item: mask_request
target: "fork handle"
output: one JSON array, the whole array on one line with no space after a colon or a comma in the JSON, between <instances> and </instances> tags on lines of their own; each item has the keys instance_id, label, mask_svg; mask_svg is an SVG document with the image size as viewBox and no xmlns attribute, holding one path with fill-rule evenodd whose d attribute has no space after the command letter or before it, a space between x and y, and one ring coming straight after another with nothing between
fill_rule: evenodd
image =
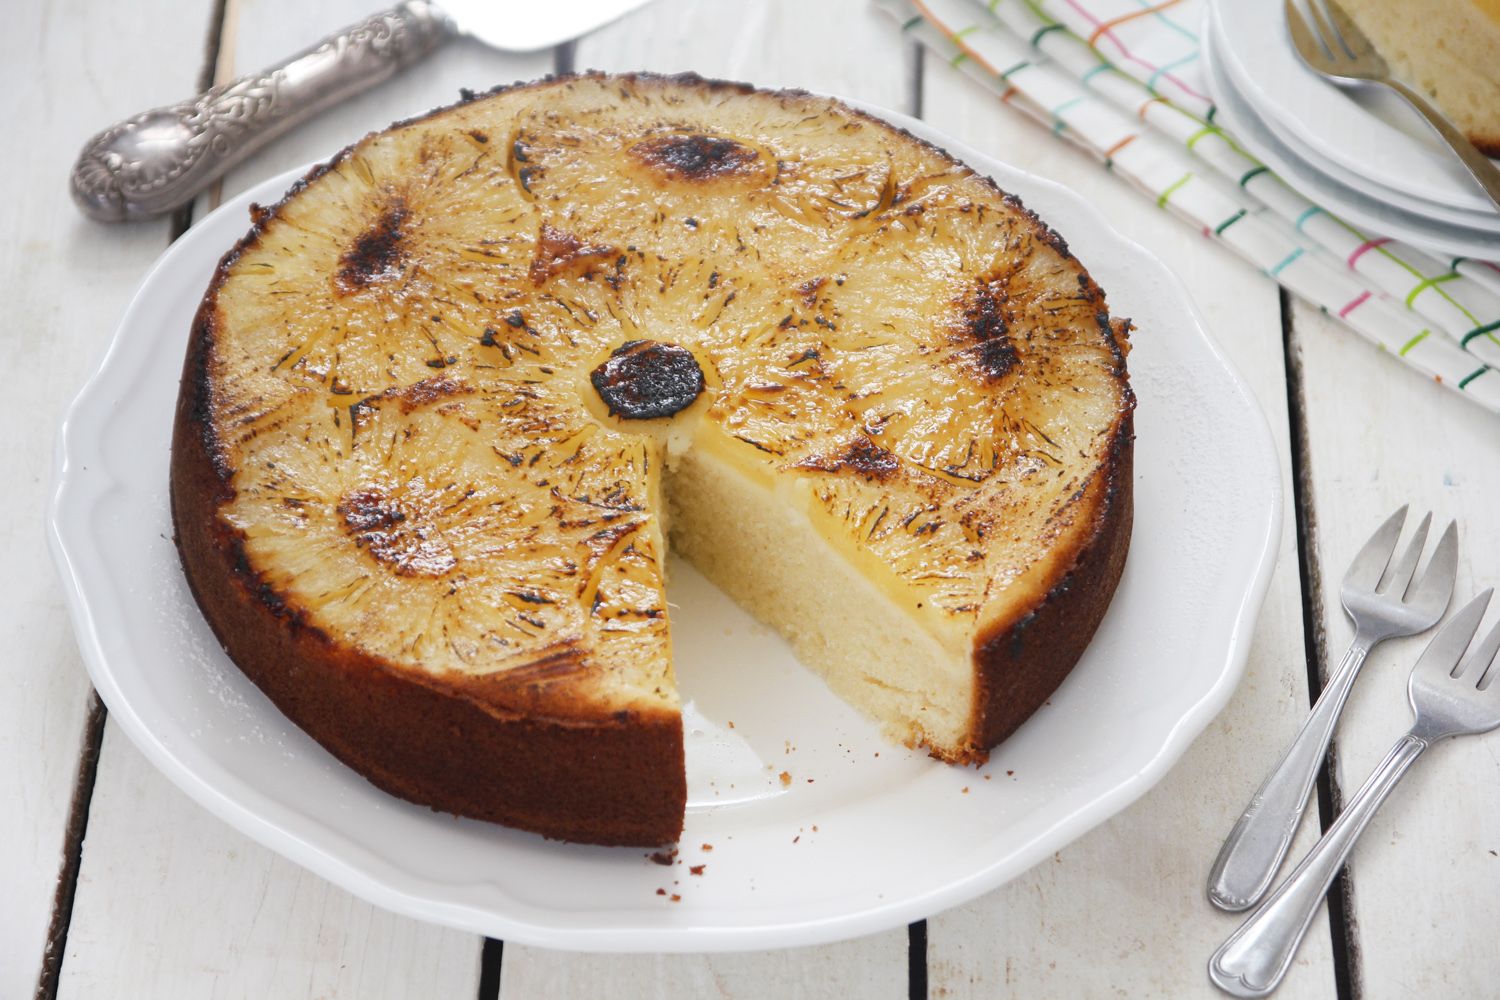
<instances>
[{"instance_id":1,"label":"fork handle","mask_svg":"<svg viewBox=\"0 0 1500 1000\"><path fill-rule=\"evenodd\" d=\"M1209 976L1216 985L1237 998L1264 998L1279 985L1329 888L1363 830L1402 777L1431 743L1412 731L1397 742L1318 843L1282 886L1214 953L1209 965Z\"/></svg>"},{"instance_id":2,"label":"fork handle","mask_svg":"<svg viewBox=\"0 0 1500 1000\"><path fill-rule=\"evenodd\" d=\"M1223 844L1210 872L1208 895L1214 905L1231 913L1251 908L1266 893L1282 863L1301 820L1332 735L1355 678L1373 643L1357 635L1287 752L1258 789Z\"/></svg>"},{"instance_id":3,"label":"fork handle","mask_svg":"<svg viewBox=\"0 0 1500 1000\"><path fill-rule=\"evenodd\" d=\"M1459 129L1418 91L1395 79L1385 81L1425 117L1428 123L1455 152L1464 166L1479 184L1491 200L1500 208L1500 170L1486 155L1479 151Z\"/></svg>"}]
</instances>

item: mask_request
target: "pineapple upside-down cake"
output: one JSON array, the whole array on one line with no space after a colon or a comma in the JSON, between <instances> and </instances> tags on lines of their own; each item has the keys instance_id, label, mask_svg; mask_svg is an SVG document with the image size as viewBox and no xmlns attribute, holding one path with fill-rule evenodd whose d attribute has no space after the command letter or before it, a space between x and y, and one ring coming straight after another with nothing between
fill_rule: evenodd
<instances>
[{"instance_id":1,"label":"pineapple upside-down cake","mask_svg":"<svg viewBox=\"0 0 1500 1000\"><path fill-rule=\"evenodd\" d=\"M1132 396L1125 371L1126 321L1110 319L1102 292L1056 234L990 181L902 130L828 99L684 77L582 75L500 89L367 137L311 172L225 256L204 298L188 349L172 447L171 495L181 557L198 602L231 657L290 719L376 785L418 803L578 842L655 845L680 834L686 797L679 695L673 681L664 570L668 544L790 641L802 661L895 740L953 763L975 762L1035 711L1075 664L1105 611L1122 570L1131 527Z\"/></svg>"}]
</instances>

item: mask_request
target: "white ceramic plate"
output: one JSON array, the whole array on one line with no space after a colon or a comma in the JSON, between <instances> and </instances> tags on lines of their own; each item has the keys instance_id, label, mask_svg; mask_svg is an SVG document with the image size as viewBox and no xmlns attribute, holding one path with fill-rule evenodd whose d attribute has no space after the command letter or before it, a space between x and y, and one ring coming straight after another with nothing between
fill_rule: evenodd
<instances>
[{"instance_id":1,"label":"white ceramic plate","mask_svg":"<svg viewBox=\"0 0 1500 1000\"><path fill-rule=\"evenodd\" d=\"M1475 196L1476 205L1461 207L1419 197L1409 187L1393 188L1362 172L1349 170L1322 151L1327 142L1316 145L1306 144L1285 118L1258 110L1253 102L1260 87L1239 58L1236 46L1225 36L1217 6L1211 6L1208 21L1220 26L1203 32L1204 46L1214 48L1213 56L1222 77L1237 92L1241 105L1250 109L1258 120L1289 150L1312 170L1381 204L1392 206L1440 225L1453 225L1500 235L1500 210L1482 197ZM1404 126L1407 132L1418 131L1421 144L1428 146L1435 142L1425 123L1412 120L1412 112L1407 108L1393 110L1387 106L1390 101L1401 103L1399 98L1389 97L1378 101L1374 95L1365 95L1363 99L1374 106L1374 110ZM1444 150L1437 149L1437 156L1452 156ZM1360 96L1356 92L1348 98L1352 101Z\"/></svg>"},{"instance_id":2,"label":"white ceramic plate","mask_svg":"<svg viewBox=\"0 0 1500 1000\"><path fill-rule=\"evenodd\" d=\"M1479 208L1461 208L1412 196L1407 192L1390 188L1362 174L1348 171L1315 148L1305 145L1282 121L1257 115L1265 127L1303 162L1314 170L1359 193L1382 203L1389 204L1439 224L1460 226L1500 234L1500 209L1490 206ZM1238 92L1242 104L1247 104L1244 97L1254 84L1242 76L1244 71L1234 59L1220 31L1203 33L1204 46L1215 46L1214 54L1221 76Z\"/></svg>"},{"instance_id":3,"label":"white ceramic plate","mask_svg":"<svg viewBox=\"0 0 1500 1000\"><path fill-rule=\"evenodd\" d=\"M1440 225L1452 225L1500 235L1500 209L1493 206L1479 209L1461 208L1415 197L1406 192L1390 188L1362 174L1348 171L1316 149L1306 145L1282 121L1256 114L1257 119L1303 163L1313 170L1356 192L1383 204L1388 204ZM1213 57L1225 82L1233 87L1239 96L1241 104L1249 106L1244 97L1254 84L1242 76L1244 70L1235 61L1222 34L1222 29L1204 32L1205 46L1214 46Z\"/></svg>"},{"instance_id":4,"label":"white ceramic plate","mask_svg":"<svg viewBox=\"0 0 1500 1000\"><path fill-rule=\"evenodd\" d=\"M1414 198L1389 188L1364 176L1346 171L1314 149L1302 145L1296 137L1273 120L1261 119L1264 125L1303 162L1317 172L1334 179L1359 194L1383 203L1388 203L1439 225L1450 225L1473 229L1487 233L1500 234L1500 210L1475 210L1459 208ZM1236 76L1232 62L1220 59L1220 67L1227 80L1243 93L1243 85Z\"/></svg>"},{"instance_id":5,"label":"white ceramic plate","mask_svg":"<svg viewBox=\"0 0 1500 1000\"><path fill-rule=\"evenodd\" d=\"M1385 88L1365 87L1347 91L1321 77L1299 60L1288 35L1283 4L1274 0L1211 0L1212 10L1220 18L1227 57L1237 63L1235 76L1254 82L1245 92L1246 101L1263 119L1274 120L1347 173L1361 175L1389 189L1453 207L1492 213L1493 207L1459 163L1411 108Z\"/></svg>"},{"instance_id":6,"label":"white ceramic plate","mask_svg":"<svg viewBox=\"0 0 1500 1000\"><path fill-rule=\"evenodd\" d=\"M1217 109L1217 120L1234 138L1302 195L1355 225L1382 236L1393 237L1442 255L1474 257L1483 260L1500 259L1500 232L1442 222L1408 210L1390 201L1372 197L1343 183L1337 178L1308 163L1283 141L1244 99L1239 77L1230 77L1223 56L1227 45L1217 7L1211 11L1201 50L1204 76Z\"/></svg>"},{"instance_id":7,"label":"white ceramic plate","mask_svg":"<svg viewBox=\"0 0 1500 1000\"><path fill-rule=\"evenodd\" d=\"M249 201L274 201L294 175L278 177L233 200L178 240L151 271L121 323L99 371L79 395L63 427L50 535L87 667L115 722L172 781L235 828L358 895L394 911L512 941L580 950L645 951L731 950L806 945L875 932L932 914L997 887L1123 808L1161 778L1229 698L1242 673L1281 531L1282 488L1271 437L1251 393L1206 333L1182 285L1154 258L1116 233L1092 207L1062 187L1007 167L898 114L878 112L990 174L1061 232L1109 293L1113 310L1139 323L1129 367L1138 396L1134 537L1122 585L1088 652L1055 697L980 770L949 767L888 744L796 664L786 647L681 564L673 568L675 642L681 687L694 706L689 718L690 806L679 864L658 866L642 850L582 847L432 812L385 795L341 765L281 716L222 654L187 591L172 542L167 497L169 438L180 363L192 315L219 256L246 228Z\"/></svg>"}]
</instances>

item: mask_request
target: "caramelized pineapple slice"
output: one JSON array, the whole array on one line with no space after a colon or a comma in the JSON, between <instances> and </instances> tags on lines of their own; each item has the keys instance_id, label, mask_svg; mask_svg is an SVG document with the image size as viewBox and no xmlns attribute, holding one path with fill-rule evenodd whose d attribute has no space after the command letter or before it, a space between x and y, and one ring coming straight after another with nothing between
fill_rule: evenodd
<instances>
[{"instance_id":1,"label":"caramelized pineapple slice","mask_svg":"<svg viewBox=\"0 0 1500 1000\"><path fill-rule=\"evenodd\" d=\"M239 492L223 516L244 534L246 554L270 585L341 642L380 658L433 671L460 670L478 677L514 673L516 682L538 680L532 664L544 660L548 684L584 679L623 704L676 704L669 680L660 527L648 508L655 444L582 419L565 386L494 380L482 390L452 377L436 376L337 408L315 391L302 390L262 422L242 425Z\"/></svg>"}]
</instances>

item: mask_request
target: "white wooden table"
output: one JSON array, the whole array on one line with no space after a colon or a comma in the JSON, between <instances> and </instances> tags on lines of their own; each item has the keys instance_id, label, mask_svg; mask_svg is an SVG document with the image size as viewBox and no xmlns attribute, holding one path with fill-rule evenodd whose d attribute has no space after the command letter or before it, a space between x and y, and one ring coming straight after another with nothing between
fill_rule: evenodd
<instances>
[{"instance_id":1,"label":"white wooden table","mask_svg":"<svg viewBox=\"0 0 1500 1000\"><path fill-rule=\"evenodd\" d=\"M66 174L83 138L112 120L274 60L368 11L360 0L57 1L8 5L0 47L0 119L10 140L0 161L0 258L10 359L0 406L8 432L0 438L0 637L0 998L43 997L734 997L1211 997L1205 958L1238 923L1206 903L1203 879L1225 831L1308 709L1312 685L1350 637L1336 594L1345 563L1378 520L1404 501L1460 521L1459 597L1500 580L1500 422L1382 355L1197 234L936 59L926 59L865 0L754 0L741 4L661 0L573 45L533 55L503 55L466 42L275 144L222 183L224 196L473 88L574 68L679 70L838 94L916 114L998 158L1073 186L1189 282L1214 334L1250 381L1279 442L1288 501L1279 562L1246 676L1234 700L1159 786L1123 813L1000 890L914 926L846 943L789 951L714 956L576 955L490 941L390 915L297 868L209 816L161 777L107 719L80 664L41 529L57 424L153 259L219 196L172 220L112 228L84 221L67 199ZM1500 989L1500 736L1441 746L1377 817L1280 995L1289 998L1497 997ZM1322 823L1406 726L1405 674L1424 639L1379 647L1354 692L1320 799ZM1305 851L1316 834L1308 823L1293 850Z\"/></svg>"}]
</instances>

